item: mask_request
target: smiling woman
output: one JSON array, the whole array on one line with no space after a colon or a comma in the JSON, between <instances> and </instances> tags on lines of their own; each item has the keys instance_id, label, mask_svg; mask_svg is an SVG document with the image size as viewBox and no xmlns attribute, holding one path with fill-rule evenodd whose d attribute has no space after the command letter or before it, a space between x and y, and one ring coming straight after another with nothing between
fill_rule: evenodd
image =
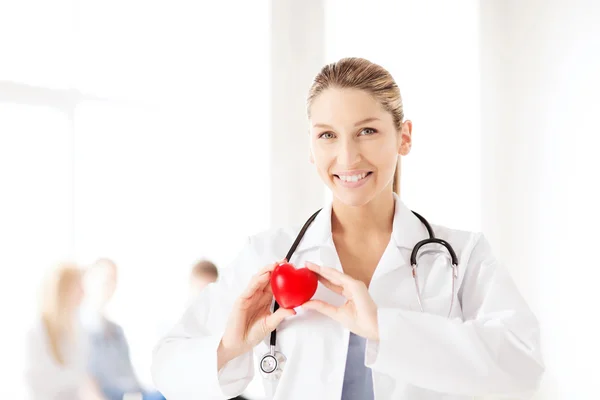
<instances>
[{"instance_id":1,"label":"smiling woman","mask_svg":"<svg viewBox=\"0 0 600 400\"><path fill-rule=\"evenodd\" d=\"M333 192L341 188L359 188L371 181L381 190L392 180L394 193L399 193L400 162L398 155L407 156L411 147L412 121L404 121L404 113L400 90L387 70L364 59L353 58L325 67L311 88L308 98L308 115L313 123L311 129L311 162L326 167L318 173ZM353 202L363 204L372 198L360 198L362 192L346 192L345 196L358 196Z\"/></svg>"},{"instance_id":2,"label":"smiling woman","mask_svg":"<svg viewBox=\"0 0 600 400\"><path fill-rule=\"evenodd\" d=\"M429 399L464 400L487 395L524 397L536 389L544 370L540 349L539 324L482 234L433 225L407 207L396 194L399 158L410 153L412 141L412 123L404 120L400 91L391 75L380 66L363 59L349 58L324 66L315 79L308 98L311 151L310 161L332 194L332 202L310 218L302 228L277 228L251 237L242 251L217 284L209 286L156 348L153 361L154 384L171 400L195 397L221 398L240 394L259 370L268 398L290 400L311 398L342 399ZM297 268L304 265L318 276L319 285L313 297L304 303L274 304L271 280L275 282L277 299L294 293L282 293L277 272L283 255ZM416 260L426 253L431 256L422 258L416 274ZM450 252L452 268L444 261Z\"/></svg>"}]
</instances>

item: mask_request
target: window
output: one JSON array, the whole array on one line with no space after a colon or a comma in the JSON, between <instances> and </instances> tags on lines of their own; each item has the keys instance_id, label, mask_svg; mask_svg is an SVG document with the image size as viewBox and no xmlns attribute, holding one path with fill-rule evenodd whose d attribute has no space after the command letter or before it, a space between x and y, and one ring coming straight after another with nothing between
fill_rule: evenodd
<instances>
[{"instance_id":1,"label":"window","mask_svg":"<svg viewBox=\"0 0 600 400\"><path fill-rule=\"evenodd\" d=\"M29 1L12 2L0 8L0 53L4 55L0 68L0 158L2 185L11 196L2 200L2 243L9 243L5 265L16 281L13 287L25 290L3 292L5 304L20 304L9 314L15 321L14 340L27 328L34 310L38 276L50 265L70 257L84 265L100 257L114 258L120 268L120 283L111 311L129 336L134 364L142 381L148 384L151 350L161 332L182 310L189 268L199 257L208 257L222 267L232 260L248 235L269 227L269 1L242 3L221 2L199 3L180 1L165 3L78 0L53 2ZM3 351L16 380L21 372L11 361L23 359L21 351L13 346ZM21 388L14 387L15 398L20 398Z\"/></svg>"}]
</instances>

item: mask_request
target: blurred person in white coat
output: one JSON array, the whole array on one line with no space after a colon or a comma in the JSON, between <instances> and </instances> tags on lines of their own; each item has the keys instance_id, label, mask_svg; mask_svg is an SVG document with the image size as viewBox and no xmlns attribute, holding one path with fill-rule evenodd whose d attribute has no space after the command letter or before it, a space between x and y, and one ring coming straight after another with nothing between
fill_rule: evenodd
<instances>
[{"instance_id":1,"label":"blurred person in white coat","mask_svg":"<svg viewBox=\"0 0 600 400\"><path fill-rule=\"evenodd\" d=\"M316 77L308 95L310 158L323 182L331 189L333 199L304 230L299 227L275 229L250 237L238 256L216 284L209 285L155 349L152 368L155 384L169 400L204 399L223 399L240 394L259 372L269 398L280 400L319 399L365 400L369 399L460 400L489 395L523 399L532 397L544 373L538 322L482 233L461 231L429 223L406 207L399 197L400 158L409 154L412 143L412 122L405 119L399 88L390 74L380 66L363 59L350 58L325 66ZM319 276L319 285L312 299L296 308L275 307L270 280L277 263L287 254L296 238L300 238L290 260L296 268L306 267ZM456 265L450 265L451 253L439 240L446 241L455 252ZM438 241L419 250L418 243L434 236ZM433 167L442 169L440 179L444 179L443 167L430 160ZM419 262L413 264L411 257L416 248ZM439 202L447 196L460 193L440 193Z\"/></svg>"},{"instance_id":2,"label":"blurred person in white coat","mask_svg":"<svg viewBox=\"0 0 600 400\"><path fill-rule=\"evenodd\" d=\"M219 277L218 269L214 263L208 260L204 259L195 263L191 269L188 284L188 303L192 303L206 287L208 285L217 281Z\"/></svg>"},{"instance_id":3,"label":"blurred person in white coat","mask_svg":"<svg viewBox=\"0 0 600 400\"><path fill-rule=\"evenodd\" d=\"M84 328L88 337L89 347L88 373L98 388L108 400L121 400L126 397L147 400L164 400L163 396L154 390L144 387L138 379L131 360L129 344L123 328L108 316L107 309L117 289L118 277L118 269L115 262L107 258L100 258L87 269L84 281L86 300L81 314Z\"/></svg>"},{"instance_id":4,"label":"blurred person in white coat","mask_svg":"<svg viewBox=\"0 0 600 400\"><path fill-rule=\"evenodd\" d=\"M82 279L82 271L78 266L71 263L63 263L50 270L43 282L40 303L41 308L39 317L28 333L26 339L25 380L29 400L105 400L87 374L88 348L87 339L79 322L79 309L83 298Z\"/></svg>"}]
</instances>

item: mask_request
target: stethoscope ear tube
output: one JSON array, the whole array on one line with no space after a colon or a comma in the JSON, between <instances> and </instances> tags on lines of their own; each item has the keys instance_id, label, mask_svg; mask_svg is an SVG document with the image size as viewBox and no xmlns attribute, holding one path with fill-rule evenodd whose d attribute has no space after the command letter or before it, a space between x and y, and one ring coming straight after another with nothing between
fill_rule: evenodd
<instances>
[{"instance_id":1,"label":"stethoscope ear tube","mask_svg":"<svg viewBox=\"0 0 600 400\"><path fill-rule=\"evenodd\" d=\"M452 313L454 302L454 298L456 294L456 281L458 277L458 258L452 246L447 241L435 237L434 233L432 228L426 219L417 213L413 211L413 214L423 223L427 230L430 238L419 241L413 248L410 258L410 262L412 270L412 275L415 283L415 287L418 301L421 312L424 312L424 309L421 297L421 293L418 280L417 263L417 257L420 249L427 244L441 244L447 251L450 256L452 265L452 289L450 305L447 317L450 318Z\"/></svg>"},{"instance_id":2,"label":"stethoscope ear tube","mask_svg":"<svg viewBox=\"0 0 600 400\"><path fill-rule=\"evenodd\" d=\"M308 228L313 222L317 216L321 212L322 208L316 211L317 212L310 216L310 217L304 224L298 235L292 244L285 257L286 260L290 261L302 239ZM270 342L271 346L275 346L275 330L271 334L271 338ZM279 309L279 305L277 301L273 301L273 313Z\"/></svg>"},{"instance_id":3,"label":"stethoscope ear tube","mask_svg":"<svg viewBox=\"0 0 600 400\"><path fill-rule=\"evenodd\" d=\"M418 253L422 246L429 244L439 244L446 248L451 257L452 265L458 266L458 259L454 250L450 244L445 240L433 237L434 238L425 239L417 243L414 247L411 253L410 261L411 265L417 265L417 257Z\"/></svg>"},{"instance_id":4,"label":"stethoscope ear tube","mask_svg":"<svg viewBox=\"0 0 600 400\"><path fill-rule=\"evenodd\" d=\"M300 242L304 236L308 228L316 218L322 209L319 209L306 221L287 253L285 259L289 261L294 253ZM270 335L270 346L276 346L276 330L273 330ZM274 299L273 304L273 312L278 311L279 305Z\"/></svg>"}]
</instances>

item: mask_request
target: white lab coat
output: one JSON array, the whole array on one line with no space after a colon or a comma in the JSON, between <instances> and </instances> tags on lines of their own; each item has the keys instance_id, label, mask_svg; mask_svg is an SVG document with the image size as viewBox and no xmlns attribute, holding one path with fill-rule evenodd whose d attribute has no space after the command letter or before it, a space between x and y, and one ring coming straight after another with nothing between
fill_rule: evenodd
<instances>
[{"instance_id":1,"label":"white lab coat","mask_svg":"<svg viewBox=\"0 0 600 400\"><path fill-rule=\"evenodd\" d=\"M50 349L49 339L43 324L40 320L32 326L26 336L25 375L25 381L27 389L27 399L32 400L80 400L86 384L87 343L80 326L77 329L77 339L72 342L63 342L62 350L66 365L59 365L52 356Z\"/></svg>"},{"instance_id":2,"label":"white lab coat","mask_svg":"<svg viewBox=\"0 0 600 400\"><path fill-rule=\"evenodd\" d=\"M392 237L373 275L368 291L378 306L380 341L367 340L365 364L372 369L375 399L440 400L461 400L486 395L515 398L528 398L536 391L544 370L540 347L539 324L506 271L494 257L483 234L459 231L433 225L436 236L450 242L459 257L458 288L451 319L446 318L450 302L451 278L449 265L443 252L422 256L419 265L419 276L425 313L420 312L409 262L411 249L419 241L428 237L426 229L397 196ZM239 395L258 372L258 360L268 349L268 337L251 351L231 361L217 373L216 352L232 303L254 274L262 267L284 257L298 232L298 228L287 230L273 230L252 237L218 283L208 287L185 313L179 323L157 345L154 352L152 370L155 385L170 400L207 399L224 399ZM267 395L275 400L340 399L350 332L336 322L316 312L299 307L297 314L283 321L277 331L278 346L288 359L280 382L263 381ZM331 235L331 206L327 206L318 216L306 233L291 260L298 268L308 261L342 270ZM314 298L342 305L343 298L320 284Z\"/></svg>"}]
</instances>

